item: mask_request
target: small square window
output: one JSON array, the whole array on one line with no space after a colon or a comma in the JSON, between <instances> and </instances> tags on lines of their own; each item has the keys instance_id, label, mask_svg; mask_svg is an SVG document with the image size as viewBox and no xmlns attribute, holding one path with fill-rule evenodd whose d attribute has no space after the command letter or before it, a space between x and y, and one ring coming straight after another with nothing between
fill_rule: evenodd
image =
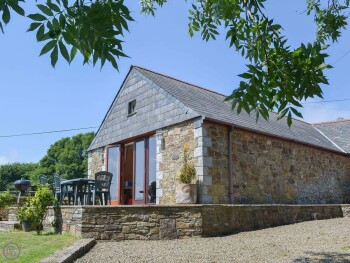
<instances>
[{"instance_id":1,"label":"small square window","mask_svg":"<svg viewBox=\"0 0 350 263\"><path fill-rule=\"evenodd\" d=\"M130 101L128 104L128 115L132 115L133 114L137 112L135 112L136 106L136 100L132 100L134 101Z\"/></svg>"}]
</instances>

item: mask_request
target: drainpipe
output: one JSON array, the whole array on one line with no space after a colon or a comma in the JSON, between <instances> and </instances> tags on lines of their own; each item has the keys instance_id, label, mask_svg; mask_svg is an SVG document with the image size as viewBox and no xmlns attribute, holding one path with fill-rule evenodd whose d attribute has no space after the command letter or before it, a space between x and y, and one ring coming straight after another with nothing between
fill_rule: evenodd
<instances>
[{"instance_id":1,"label":"drainpipe","mask_svg":"<svg viewBox=\"0 0 350 263\"><path fill-rule=\"evenodd\" d=\"M229 134L228 145L228 153L229 171L229 198L230 204L234 204L234 200L233 185L233 160L232 145L233 127L232 125L229 129L228 136Z\"/></svg>"}]
</instances>

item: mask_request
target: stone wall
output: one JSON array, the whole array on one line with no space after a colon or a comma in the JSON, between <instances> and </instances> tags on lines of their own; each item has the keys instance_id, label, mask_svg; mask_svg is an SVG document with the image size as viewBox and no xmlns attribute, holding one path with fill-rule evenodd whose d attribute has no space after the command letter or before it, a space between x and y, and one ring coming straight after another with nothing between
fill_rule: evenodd
<instances>
[{"instance_id":1,"label":"stone wall","mask_svg":"<svg viewBox=\"0 0 350 263\"><path fill-rule=\"evenodd\" d=\"M103 147L96 149L88 152L88 177L90 178L94 178L95 173L99 172L100 171L104 171L106 166L105 165L106 163L105 148Z\"/></svg>"},{"instance_id":2,"label":"stone wall","mask_svg":"<svg viewBox=\"0 0 350 263\"><path fill-rule=\"evenodd\" d=\"M214 236L226 234L230 234L244 231L248 231L283 225L292 224L305 221L327 219L340 217L344 217L341 205L238 205L234 206L230 205L213 205L209 206L203 207L202 211L202 236Z\"/></svg>"},{"instance_id":3,"label":"stone wall","mask_svg":"<svg viewBox=\"0 0 350 263\"><path fill-rule=\"evenodd\" d=\"M62 207L62 214L63 224L62 228L63 232L68 232L84 238L93 238L101 240L125 240L142 239L146 240L167 239L184 238L200 236L202 221L200 207L193 204L193 206L120 206L66 206ZM53 210L51 208L45 221L45 229L50 228L53 220Z\"/></svg>"},{"instance_id":4,"label":"stone wall","mask_svg":"<svg viewBox=\"0 0 350 263\"><path fill-rule=\"evenodd\" d=\"M205 136L207 143L206 151L205 152L210 162L206 163L208 172L209 176L210 174L211 180L207 184L201 187L201 191L206 191L210 195L212 199L211 203L218 204L229 204L229 170L228 163L229 165L228 154L228 142L229 130L227 126L220 125L208 122L204 122L203 125L203 129L206 136Z\"/></svg>"},{"instance_id":5,"label":"stone wall","mask_svg":"<svg viewBox=\"0 0 350 263\"><path fill-rule=\"evenodd\" d=\"M162 131L164 142L164 149L161 149L161 142L157 140L157 204L174 204L176 200L175 188L179 182L179 171L183 163L183 158L184 144L188 142L189 148L189 162L193 162L195 166L198 166L198 158L194 158L194 150L198 145L198 141L194 137L194 130L195 124L193 120L163 128Z\"/></svg>"},{"instance_id":6,"label":"stone wall","mask_svg":"<svg viewBox=\"0 0 350 263\"><path fill-rule=\"evenodd\" d=\"M244 130L234 129L233 138L233 159L234 187L235 203L257 203L310 204L317 203L321 204L330 203L348 203L350 200L350 159L342 155L300 144L266 136L250 132Z\"/></svg>"},{"instance_id":7,"label":"stone wall","mask_svg":"<svg viewBox=\"0 0 350 263\"><path fill-rule=\"evenodd\" d=\"M324 150L255 133L239 129L234 129L232 141L233 163L233 180L234 202L243 204L252 203L309 204L317 203L321 204L330 203L348 203L350 199L350 158ZM206 201L200 198L200 203L207 203L222 204L229 203L229 191L228 142L229 130L227 126L205 121L201 127L201 139L205 146L203 150L204 160L204 171L206 175L199 188L199 196L206 195Z\"/></svg>"},{"instance_id":8,"label":"stone wall","mask_svg":"<svg viewBox=\"0 0 350 263\"><path fill-rule=\"evenodd\" d=\"M204 236L215 236L259 229L275 226L290 224L310 220L316 220L347 216L350 210L349 206L335 205L217 205L188 205L166 206L65 206L61 207L63 226L63 232L68 232L83 238L92 238L102 240L123 240L140 239L145 240L168 239L184 238ZM50 229L53 219L53 210L51 208L43 226Z\"/></svg>"},{"instance_id":9,"label":"stone wall","mask_svg":"<svg viewBox=\"0 0 350 263\"><path fill-rule=\"evenodd\" d=\"M82 225L84 222L82 219L82 217L84 209L82 206L62 206L61 209L61 214L59 215L55 215L58 217L57 220L62 223L62 232L69 233L77 236L82 237ZM43 223L44 227L44 229L51 229L52 227L52 223L54 220L54 211L51 207L48 211L47 215Z\"/></svg>"}]
</instances>

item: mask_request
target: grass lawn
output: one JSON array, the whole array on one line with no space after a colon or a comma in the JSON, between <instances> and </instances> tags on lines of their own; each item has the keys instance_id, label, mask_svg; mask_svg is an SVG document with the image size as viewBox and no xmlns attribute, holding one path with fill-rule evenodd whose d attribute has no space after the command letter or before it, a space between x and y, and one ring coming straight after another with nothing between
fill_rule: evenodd
<instances>
[{"instance_id":1,"label":"grass lawn","mask_svg":"<svg viewBox=\"0 0 350 263\"><path fill-rule=\"evenodd\" d=\"M0 262L4 262L11 263L18 262L25 263L38 262L44 258L63 248L72 244L80 238L68 234L57 235L50 233L43 232L42 235L38 235L34 230L34 232L12 231L0 231ZM17 253L16 244L20 247L20 254L18 258L14 260L9 260L4 257L4 248L10 242L17 243L12 245L12 248L5 253Z\"/></svg>"}]
</instances>

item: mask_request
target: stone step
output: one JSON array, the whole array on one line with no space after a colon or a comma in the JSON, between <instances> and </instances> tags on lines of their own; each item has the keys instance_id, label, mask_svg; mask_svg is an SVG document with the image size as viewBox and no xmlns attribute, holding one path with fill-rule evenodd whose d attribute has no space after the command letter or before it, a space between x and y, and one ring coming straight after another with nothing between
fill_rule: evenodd
<instances>
[{"instance_id":1,"label":"stone step","mask_svg":"<svg viewBox=\"0 0 350 263\"><path fill-rule=\"evenodd\" d=\"M0 221L0 231L9 230L17 229L21 229L21 227L20 222L16 221Z\"/></svg>"}]
</instances>

